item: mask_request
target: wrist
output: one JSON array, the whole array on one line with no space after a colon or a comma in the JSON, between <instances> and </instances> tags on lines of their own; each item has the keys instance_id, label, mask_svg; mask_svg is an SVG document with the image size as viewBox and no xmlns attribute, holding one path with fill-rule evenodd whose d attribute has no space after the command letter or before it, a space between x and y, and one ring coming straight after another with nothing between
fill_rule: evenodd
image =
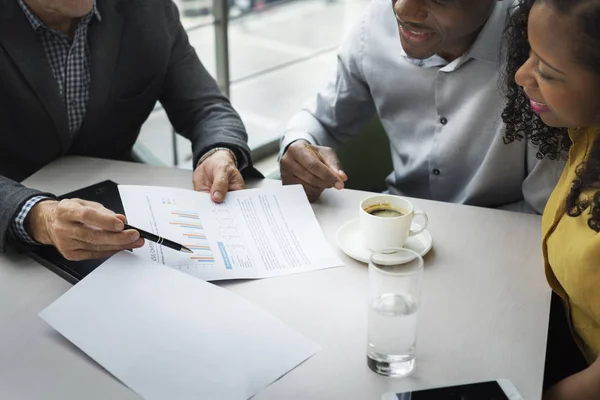
<instances>
[{"instance_id":1,"label":"wrist","mask_svg":"<svg viewBox=\"0 0 600 400\"><path fill-rule=\"evenodd\" d=\"M280 153L280 157L278 158L282 158L287 152L290 148L291 147L299 145L310 146L315 146L310 141L304 138L300 138L294 140L287 144L287 146L283 147Z\"/></svg>"},{"instance_id":2,"label":"wrist","mask_svg":"<svg viewBox=\"0 0 600 400\"><path fill-rule=\"evenodd\" d=\"M287 147L289 147L293 145L302 145L307 146L305 145L314 146L314 144L309 141L305 139L298 139L294 141Z\"/></svg>"},{"instance_id":3,"label":"wrist","mask_svg":"<svg viewBox=\"0 0 600 400\"><path fill-rule=\"evenodd\" d=\"M36 204L27 215L27 219L25 221L25 226L28 233L32 239L41 244L50 245L52 244L52 236L50 232L51 218L58 203L58 201L49 199L47 200L43 200Z\"/></svg>"},{"instance_id":4,"label":"wrist","mask_svg":"<svg viewBox=\"0 0 600 400\"><path fill-rule=\"evenodd\" d=\"M231 160L236 167L237 169L237 158L234 152L230 149L223 147L218 147L210 150L203 155L199 160L196 166L197 167L199 167L203 162L212 157L216 155L222 155L226 154Z\"/></svg>"}]
</instances>

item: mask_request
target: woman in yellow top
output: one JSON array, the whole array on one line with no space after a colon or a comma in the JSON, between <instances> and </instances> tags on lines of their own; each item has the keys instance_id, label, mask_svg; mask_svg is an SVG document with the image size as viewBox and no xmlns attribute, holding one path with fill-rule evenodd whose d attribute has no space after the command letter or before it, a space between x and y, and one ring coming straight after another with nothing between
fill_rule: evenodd
<instances>
[{"instance_id":1,"label":"woman in yellow top","mask_svg":"<svg viewBox=\"0 0 600 400\"><path fill-rule=\"evenodd\" d=\"M548 281L553 290L560 298L565 311L564 325L569 327L572 335L566 335L557 343L549 339L548 359L557 354L561 355L557 361L567 367L573 358L582 355L583 366L564 379L560 380L544 393L544 399L600 399L600 128L600 0L521 0L519 7L515 10L507 32L507 64L508 102L502 116L507 126L505 142L526 138L539 148L538 157L569 157L561 178L546 207L543 217L543 250ZM571 354L563 355L568 348L573 348Z\"/></svg>"}]
</instances>

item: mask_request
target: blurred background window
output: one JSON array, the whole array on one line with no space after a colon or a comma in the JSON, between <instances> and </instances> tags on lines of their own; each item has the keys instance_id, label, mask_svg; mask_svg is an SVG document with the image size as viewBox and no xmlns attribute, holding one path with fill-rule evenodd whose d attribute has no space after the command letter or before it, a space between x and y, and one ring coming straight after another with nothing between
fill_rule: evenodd
<instances>
[{"instance_id":1,"label":"blurred background window","mask_svg":"<svg viewBox=\"0 0 600 400\"><path fill-rule=\"evenodd\" d=\"M287 120L312 96L321 89L335 69L337 50L349 28L355 23L367 4L367 0L198 0L175 0L180 12L182 23L188 33L190 41L206 69L215 77L246 125L249 136L249 143L259 170L267 175L277 170L276 156L280 137ZM143 162L192 169L190 144L187 139L173 135L172 128L162 108L158 105L142 129L135 151Z\"/></svg>"}]
</instances>

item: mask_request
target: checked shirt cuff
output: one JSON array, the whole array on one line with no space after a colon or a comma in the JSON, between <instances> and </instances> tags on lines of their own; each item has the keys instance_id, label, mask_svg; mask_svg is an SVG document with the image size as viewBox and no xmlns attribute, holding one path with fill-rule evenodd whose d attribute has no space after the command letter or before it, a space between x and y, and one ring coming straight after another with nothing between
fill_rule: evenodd
<instances>
[{"instance_id":1,"label":"checked shirt cuff","mask_svg":"<svg viewBox=\"0 0 600 400\"><path fill-rule=\"evenodd\" d=\"M16 217L13 221L9 228L9 233L14 239L33 245L39 245L39 243L32 239L28 233L25 227L25 221L28 214L34 206L38 203L43 200L51 199L50 197L42 196L37 196L28 200L23 206Z\"/></svg>"}]
</instances>

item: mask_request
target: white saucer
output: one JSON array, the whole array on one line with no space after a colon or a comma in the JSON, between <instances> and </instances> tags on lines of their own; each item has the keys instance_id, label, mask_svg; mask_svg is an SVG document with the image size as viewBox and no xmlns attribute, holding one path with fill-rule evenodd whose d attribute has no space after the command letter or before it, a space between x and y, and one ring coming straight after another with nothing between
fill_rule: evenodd
<instances>
[{"instance_id":1,"label":"white saucer","mask_svg":"<svg viewBox=\"0 0 600 400\"><path fill-rule=\"evenodd\" d=\"M358 261L368 264L372 253L364 244L364 240L361 232L358 218L348 222L338 229L336 236L336 240L338 245L345 254ZM432 237L428 231L424 230L422 233L408 238L404 248L411 250L423 256L429 252L432 247ZM393 260L389 259L389 262L403 263L402 257L397 257ZM417 225L413 223L413 229L418 229Z\"/></svg>"}]
</instances>

